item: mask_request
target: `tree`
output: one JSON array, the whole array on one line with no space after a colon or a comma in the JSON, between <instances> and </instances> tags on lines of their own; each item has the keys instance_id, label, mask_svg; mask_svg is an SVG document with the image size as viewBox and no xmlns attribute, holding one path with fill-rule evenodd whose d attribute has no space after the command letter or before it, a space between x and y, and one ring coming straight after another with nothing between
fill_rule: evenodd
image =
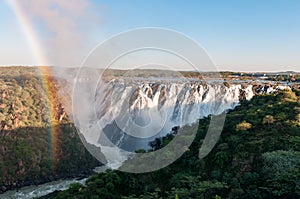
<instances>
[{"instance_id":1,"label":"tree","mask_svg":"<svg viewBox=\"0 0 300 199\"><path fill-rule=\"evenodd\" d=\"M292 196L296 198L296 196L300 197L299 183L300 175L300 152L293 151L289 151L277 150L279 151L267 152L262 155L263 159L263 164L262 175L265 180L265 186L268 191L274 196L288 196L292 197Z\"/></svg>"},{"instance_id":2,"label":"tree","mask_svg":"<svg viewBox=\"0 0 300 199\"><path fill-rule=\"evenodd\" d=\"M245 121L242 122L236 125L236 131L246 131L252 128L252 124Z\"/></svg>"},{"instance_id":3,"label":"tree","mask_svg":"<svg viewBox=\"0 0 300 199\"><path fill-rule=\"evenodd\" d=\"M266 115L263 119L263 124L269 124L267 125L272 124L275 122L273 121L275 121L273 116L271 115Z\"/></svg>"}]
</instances>

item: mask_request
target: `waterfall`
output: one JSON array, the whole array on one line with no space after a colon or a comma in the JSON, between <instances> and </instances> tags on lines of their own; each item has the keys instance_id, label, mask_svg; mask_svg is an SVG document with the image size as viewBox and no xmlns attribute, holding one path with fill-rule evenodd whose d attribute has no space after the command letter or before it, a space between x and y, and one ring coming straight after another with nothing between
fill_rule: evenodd
<instances>
[{"instance_id":1,"label":"waterfall","mask_svg":"<svg viewBox=\"0 0 300 199\"><path fill-rule=\"evenodd\" d=\"M105 160L100 158L100 162L105 162L113 169L121 166L123 162L137 150L142 149L150 149L149 143L157 138L165 136L170 133L174 127L181 127L195 123L200 119L212 115L218 115L222 113L235 108L239 103L241 99L249 100L257 93L263 93L274 92L288 87L245 84L225 84L222 82L213 81L209 82L193 81L180 81L176 80L162 81L158 82L154 81L119 79L113 79L109 81L103 81L96 89L94 95L90 97L94 106L85 112L81 117L86 122L82 122L79 130L84 142L86 146L98 147L99 151L104 155ZM87 147L94 154L96 149ZM94 116L90 118L90 112L94 112ZM79 94L85 96L88 92ZM89 82L85 85L88 89Z\"/></svg>"},{"instance_id":2,"label":"waterfall","mask_svg":"<svg viewBox=\"0 0 300 199\"><path fill-rule=\"evenodd\" d=\"M133 152L139 149L150 149L149 142L153 141L155 138L162 137L170 133L173 127L180 127L193 124L199 119L203 118L210 115L218 115L237 106L241 98L241 93L246 93L244 98L250 100L254 94L251 85L244 88L238 84L233 84L227 87L223 83L179 82L155 82L133 81L114 79L113 80L103 83L97 88L94 100L94 109L96 116L90 124L80 130L87 143L99 147L109 165L114 168L119 167L128 157Z\"/></svg>"}]
</instances>

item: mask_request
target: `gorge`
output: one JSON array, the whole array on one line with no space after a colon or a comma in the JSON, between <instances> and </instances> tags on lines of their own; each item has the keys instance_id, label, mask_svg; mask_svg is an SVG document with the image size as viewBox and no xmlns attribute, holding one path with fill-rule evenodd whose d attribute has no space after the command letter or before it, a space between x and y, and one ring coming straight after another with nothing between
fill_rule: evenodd
<instances>
[{"instance_id":1,"label":"gorge","mask_svg":"<svg viewBox=\"0 0 300 199\"><path fill-rule=\"evenodd\" d=\"M95 121L91 120L89 124L97 123L96 134L88 135L89 129L81 134L81 127L78 137L72 121L65 112L67 108L62 102L62 98L58 97L55 103L53 118L59 127L60 133L56 139L60 141L60 145L56 145L54 150L50 144L51 130L46 90L41 85L41 80L34 69L22 69L17 74L15 68L13 74L2 73L1 80L1 152L1 191L5 191L26 185L42 183L62 178L72 178L78 176L86 176L90 174L92 169L100 164L84 148L78 138L80 138L97 153L101 152L101 157L96 157L113 168L117 168L127 159L130 154L139 149L150 149L149 143L156 138L163 137L172 131L172 127L181 127L192 124L210 115L216 115L235 108L243 100L250 100L254 96L258 94L276 93L280 90L286 89L291 90L294 86L267 82L208 82L204 83L196 81L192 78L187 82L178 82L165 81L158 83L152 80L144 81L125 81L114 79L98 87L93 99L96 108ZM125 133L136 127L133 122L128 122L130 117L134 118L135 124L150 131L139 137L133 131L131 135ZM63 99L70 94L68 88L64 88L59 79L53 79L52 87L64 94ZM98 132L105 134L111 144L102 142ZM53 150L57 152L56 157L52 156ZM153 123L149 125L150 117ZM99 129L99 125L104 128ZM153 132L157 134L151 136Z\"/></svg>"}]
</instances>

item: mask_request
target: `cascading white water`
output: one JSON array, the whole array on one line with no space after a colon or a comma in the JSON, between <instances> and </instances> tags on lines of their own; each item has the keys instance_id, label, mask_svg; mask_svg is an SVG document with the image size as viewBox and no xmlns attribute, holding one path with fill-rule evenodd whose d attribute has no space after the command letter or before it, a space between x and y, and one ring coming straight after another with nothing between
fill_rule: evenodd
<instances>
[{"instance_id":1,"label":"cascading white water","mask_svg":"<svg viewBox=\"0 0 300 199\"><path fill-rule=\"evenodd\" d=\"M251 85L242 90L241 85L232 85L228 88L222 84L217 84L177 83L160 83L162 84L151 83L131 84L127 85L123 82L113 80L99 90L96 99L96 110L100 126L104 127L110 124L119 117L123 109L132 113L130 118L125 118L131 121L133 120L141 125L146 124L149 119L149 114L154 119L158 118L163 120L154 121L159 127L163 122L172 124L167 127L178 126L182 126L193 123L198 119L205 117L211 114L216 116L226 110L234 108L239 102L241 90L246 92L246 99L250 100L253 95ZM124 126L127 133L130 128L130 124Z\"/></svg>"},{"instance_id":2,"label":"cascading white water","mask_svg":"<svg viewBox=\"0 0 300 199\"><path fill-rule=\"evenodd\" d=\"M139 149L150 149L149 143L156 138L164 136L171 132L173 127L194 124L197 120L210 115L217 115L238 105L242 94L240 93L245 93L243 98L250 100L254 94L251 85L244 88L238 84L233 84L227 87L223 83L177 82L166 82L154 83L114 79L103 84L97 90L95 97L95 108L96 116L95 120L89 128L81 129L87 142L100 148L108 163L112 168L117 168L126 160L131 153Z\"/></svg>"},{"instance_id":3,"label":"cascading white water","mask_svg":"<svg viewBox=\"0 0 300 199\"><path fill-rule=\"evenodd\" d=\"M149 143L159 137L162 137L171 132L173 127L180 127L198 122L197 120L210 115L218 115L236 107L241 99L251 100L255 93L264 93L273 92L282 88L279 86L275 87L260 84L256 85L248 84L223 84L223 82L213 80L205 82L197 81L194 79L170 79L160 80L120 78L100 81L94 93L89 85L95 85L98 80L95 74L95 78L85 79L79 79L80 86L74 96L77 100L84 96L83 100L78 100L74 110L75 112L75 122L85 145L93 155L102 154L101 157L97 157L101 162L105 162L110 168L118 168L129 156L134 155L134 151L141 149L150 149Z\"/></svg>"}]
</instances>

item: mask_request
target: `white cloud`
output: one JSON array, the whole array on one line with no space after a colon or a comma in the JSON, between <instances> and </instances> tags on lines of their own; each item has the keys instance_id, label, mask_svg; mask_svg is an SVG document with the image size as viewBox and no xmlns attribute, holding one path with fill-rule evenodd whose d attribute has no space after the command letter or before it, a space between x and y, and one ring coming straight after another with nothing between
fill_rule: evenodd
<instances>
[{"instance_id":1,"label":"white cloud","mask_svg":"<svg viewBox=\"0 0 300 199\"><path fill-rule=\"evenodd\" d=\"M33 0L26 0L28 1L19 0L18 2L26 15L33 24L38 34L43 45L44 53L50 64L64 66L69 66L80 65L81 61L86 55L90 46L89 35L91 33L91 29L95 28L100 22L99 17L95 15L93 4L88 0L43 0L39 1Z\"/></svg>"}]
</instances>

